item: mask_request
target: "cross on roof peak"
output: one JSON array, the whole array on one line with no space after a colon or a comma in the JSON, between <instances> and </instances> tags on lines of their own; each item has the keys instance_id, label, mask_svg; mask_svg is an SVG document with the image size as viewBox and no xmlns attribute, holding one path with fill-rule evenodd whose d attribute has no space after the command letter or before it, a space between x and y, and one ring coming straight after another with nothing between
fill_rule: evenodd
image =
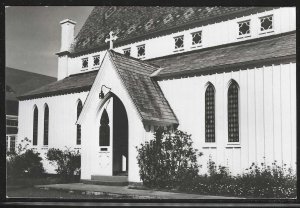
<instances>
[{"instance_id":1,"label":"cross on roof peak","mask_svg":"<svg viewBox=\"0 0 300 208\"><path fill-rule=\"evenodd\" d=\"M109 49L113 49L113 41L117 39L118 37L113 35L113 31L112 30L109 34L109 38L105 39L105 42L109 42L110 44L110 45Z\"/></svg>"}]
</instances>

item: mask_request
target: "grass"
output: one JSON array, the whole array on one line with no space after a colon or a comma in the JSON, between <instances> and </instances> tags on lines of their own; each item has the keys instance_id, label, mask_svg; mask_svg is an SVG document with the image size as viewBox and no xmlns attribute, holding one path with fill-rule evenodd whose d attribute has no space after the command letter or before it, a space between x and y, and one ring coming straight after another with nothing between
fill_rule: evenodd
<instances>
[{"instance_id":1,"label":"grass","mask_svg":"<svg viewBox=\"0 0 300 208\"><path fill-rule=\"evenodd\" d=\"M56 190L52 189L46 190L33 187L26 187L24 188L16 188L18 189L12 188L8 188L7 190L7 194L6 194L8 198L40 198L67 199L125 199L132 198L132 197L125 195L109 195L104 193L104 194L97 195L87 194L83 194L82 191L73 191L73 192L62 190Z\"/></svg>"}]
</instances>

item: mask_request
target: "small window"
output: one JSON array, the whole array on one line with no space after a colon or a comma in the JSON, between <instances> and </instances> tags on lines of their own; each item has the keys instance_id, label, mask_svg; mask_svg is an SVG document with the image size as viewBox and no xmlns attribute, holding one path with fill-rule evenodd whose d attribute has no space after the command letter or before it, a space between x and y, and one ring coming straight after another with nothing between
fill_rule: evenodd
<instances>
[{"instance_id":1,"label":"small window","mask_svg":"<svg viewBox=\"0 0 300 208\"><path fill-rule=\"evenodd\" d=\"M82 68L87 68L88 66L88 58L83 58L82 61Z\"/></svg>"},{"instance_id":2,"label":"small window","mask_svg":"<svg viewBox=\"0 0 300 208\"><path fill-rule=\"evenodd\" d=\"M93 59L94 63L93 64L94 66L98 66L100 63L100 55L96 55L98 56L94 56Z\"/></svg>"},{"instance_id":3,"label":"small window","mask_svg":"<svg viewBox=\"0 0 300 208\"><path fill-rule=\"evenodd\" d=\"M179 49L184 47L183 36L179 36L174 38L175 42L175 49Z\"/></svg>"},{"instance_id":4,"label":"small window","mask_svg":"<svg viewBox=\"0 0 300 208\"><path fill-rule=\"evenodd\" d=\"M33 123L33 144L34 146L37 145L38 129L38 110L36 106L34 108Z\"/></svg>"},{"instance_id":5,"label":"small window","mask_svg":"<svg viewBox=\"0 0 300 208\"><path fill-rule=\"evenodd\" d=\"M145 45L139 45L141 46L137 46L138 54L137 55L138 57L142 57L145 56Z\"/></svg>"},{"instance_id":6,"label":"small window","mask_svg":"<svg viewBox=\"0 0 300 208\"><path fill-rule=\"evenodd\" d=\"M205 92L205 142L215 142L215 92L214 88L212 84L209 84Z\"/></svg>"},{"instance_id":7,"label":"small window","mask_svg":"<svg viewBox=\"0 0 300 208\"><path fill-rule=\"evenodd\" d=\"M273 29L273 15L269 16L268 16L260 18L260 31L262 32L269 31Z\"/></svg>"},{"instance_id":8,"label":"small window","mask_svg":"<svg viewBox=\"0 0 300 208\"><path fill-rule=\"evenodd\" d=\"M45 105L44 118L44 145L48 145L49 131L49 109L47 104Z\"/></svg>"},{"instance_id":9,"label":"small window","mask_svg":"<svg viewBox=\"0 0 300 208\"><path fill-rule=\"evenodd\" d=\"M239 29L239 36L245 36L250 34L250 20L246 21L240 22L238 23Z\"/></svg>"},{"instance_id":10,"label":"small window","mask_svg":"<svg viewBox=\"0 0 300 208\"><path fill-rule=\"evenodd\" d=\"M109 118L106 110L104 108L100 121L99 138L99 146L110 146L110 133Z\"/></svg>"},{"instance_id":11,"label":"small window","mask_svg":"<svg viewBox=\"0 0 300 208\"><path fill-rule=\"evenodd\" d=\"M131 54L131 49L129 48L123 50L125 56L130 56Z\"/></svg>"},{"instance_id":12,"label":"small window","mask_svg":"<svg viewBox=\"0 0 300 208\"><path fill-rule=\"evenodd\" d=\"M192 45L198 45L202 43L202 31L197 32L193 33L192 34Z\"/></svg>"},{"instance_id":13,"label":"small window","mask_svg":"<svg viewBox=\"0 0 300 208\"><path fill-rule=\"evenodd\" d=\"M77 124L77 134L76 143L77 145L81 145L81 125ZM82 110L82 106L83 108L82 103L80 99L77 106L77 119L78 119L80 114Z\"/></svg>"}]
</instances>

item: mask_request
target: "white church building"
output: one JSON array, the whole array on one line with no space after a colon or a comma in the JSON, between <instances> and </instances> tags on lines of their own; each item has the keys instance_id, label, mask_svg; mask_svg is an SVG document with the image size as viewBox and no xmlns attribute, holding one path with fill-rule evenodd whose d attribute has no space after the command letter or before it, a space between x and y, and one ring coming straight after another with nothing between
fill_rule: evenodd
<instances>
[{"instance_id":1,"label":"white church building","mask_svg":"<svg viewBox=\"0 0 300 208\"><path fill-rule=\"evenodd\" d=\"M32 147L43 154L50 148L62 148L68 147L81 150L81 180L90 180L97 176L117 176L127 171L129 182L140 182L136 146L153 138L153 132L159 127L182 130L192 135L194 147L204 154L199 160L202 165L201 172L205 173L209 157L219 165L228 166L233 174L241 173L253 163L265 162L269 164L275 161L296 168L296 9L291 7L112 7L95 7L75 38L74 34L75 22L68 19L61 21L61 47L58 53L58 81L19 96L19 127L18 138L29 138L32 142ZM51 173L54 169L45 161L46 169Z\"/></svg>"}]
</instances>

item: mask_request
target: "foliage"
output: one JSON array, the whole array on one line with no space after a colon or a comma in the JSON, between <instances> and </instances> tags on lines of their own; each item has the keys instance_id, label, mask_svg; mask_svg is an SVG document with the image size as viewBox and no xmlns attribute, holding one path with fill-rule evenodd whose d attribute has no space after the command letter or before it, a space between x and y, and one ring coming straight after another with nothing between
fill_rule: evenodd
<instances>
[{"instance_id":1,"label":"foliage","mask_svg":"<svg viewBox=\"0 0 300 208\"><path fill-rule=\"evenodd\" d=\"M67 180L73 180L75 175L79 175L80 174L81 164L81 156L79 150L75 151L76 150L70 150L70 148L65 148L67 149L63 151L59 149L54 148L50 148L52 149L49 149L46 155L47 160L49 160L50 164L54 165L56 168L56 172L63 178Z\"/></svg>"},{"instance_id":2,"label":"foliage","mask_svg":"<svg viewBox=\"0 0 300 208\"><path fill-rule=\"evenodd\" d=\"M31 149L27 149L28 143L30 143L30 139L24 138L26 139L22 140L18 147L16 152L11 152L7 154L7 159L6 157L7 165L7 173L8 177L37 177L41 176L44 172L43 164L42 163L42 158L38 155L41 155L39 153L35 152Z\"/></svg>"},{"instance_id":3,"label":"foliage","mask_svg":"<svg viewBox=\"0 0 300 208\"><path fill-rule=\"evenodd\" d=\"M208 163L209 175L198 176L194 181L193 186L189 187L183 190L190 192L194 192L203 194L226 195L242 197L279 198L296 198L296 176L292 172L291 168L287 169L285 164L282 166L277 165L276 160L271 166L267 166L264 162L259 165L254 163L247 169L245 173L236 176L232 176L226 167L220 166L217 168L211 158Z\"/></svg>"},{"instance_id":4,"label":"foliage","mask_svg":"<svg viewBox=\"0 0 300 208\"><path fill-rule=\"evenodd\" d=\"M155 133L155 139L149 141L144 144L143 143L139 149L137 146L138 154L137 158L140 169L139 173L144 185L149 187L170 188L186 185L194 179L197 175L200 167L197 162L197 158L198 150L193 148L192 144L191 136L177 129L175 132L165 131L159 128Z\"/></svg>"}]
</instances>

